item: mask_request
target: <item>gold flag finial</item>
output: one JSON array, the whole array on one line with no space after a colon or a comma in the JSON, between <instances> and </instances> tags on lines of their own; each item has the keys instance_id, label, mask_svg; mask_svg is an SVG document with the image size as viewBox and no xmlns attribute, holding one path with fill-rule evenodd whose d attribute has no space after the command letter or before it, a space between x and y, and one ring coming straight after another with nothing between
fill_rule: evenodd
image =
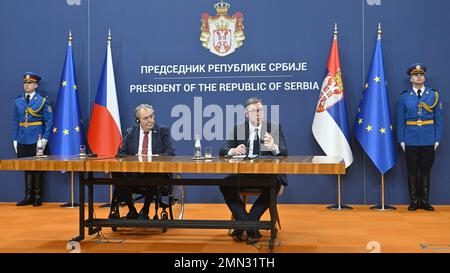
<instances>
[{"instance_id":1,"label":"gold flag finial","mask_svg":"<svg viewBox=\"0 0 450 273\"><path fill-rule=\"evenodd\" d=\"M68 44L71 46L72 44L72 39L73 41L71 30L69 30Z\"/></svg>"},{"instance_id":2,"label":"gold flag finial","mask_svg":"<svg viewBox=\"0 0 450 273\"><path fill-rule=\"evenodd\" d=\"M334 38L337 38L338 32L337 24L335 21L334 30Z\"/></svg>"},{"instance_id":3,"label":"gold flag finial","mask_svg":"<svg viewBox=\"0 0 450 273\"><path fill-rule=\"evenodd\" d=\"M381 27L381 23L379 21L378 28L377 35L380 40L382 33Z\"/></svg>"}]
</instances>

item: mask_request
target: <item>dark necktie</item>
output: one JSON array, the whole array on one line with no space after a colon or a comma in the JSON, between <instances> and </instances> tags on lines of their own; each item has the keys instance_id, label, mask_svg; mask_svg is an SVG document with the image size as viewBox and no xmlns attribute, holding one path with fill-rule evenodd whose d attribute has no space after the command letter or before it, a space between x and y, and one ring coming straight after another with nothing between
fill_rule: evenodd
<instances>
[{"instance_id":1,"label":"dark necktie","mask_svg":"<svg viewBox=\"0 0 450 273\"><path fill-rule=\"evenodd\" d=\"M422 92L420 88L419 90L418 88L417 93L419 100L421 97L421 92Z\"/></svg>"},{"instance_id":2,"label":"dark necktie","mask_svg":"<svg viewBox=\"0 0 450 273\"><path fill-rule=\"evenodd\" d=\"M148 153L148 138L149 132L144 132L144 136L142 146L142 155L147 155Z\"/></svg>"},{"instance_id":3,"label":"dark necktie","mask_svg":"<svg viewBox=\"0 0 450 273\"><path fill-rule=\"evenodd\" d=\"M26 103L28 104L30 101L30 95L26 95Z\"/></svg>"},{"instance_id":4,"label":"dark necktie","mask_svg":"<svg viewBox=\"0 0 450 273\"><path fill-rule=\"evenodd\" d=\"M260 153L260 140L258 132L258 128L255 128L255 135L253 145L253 155L259 155Z\"/></svg>"}]
</instances>

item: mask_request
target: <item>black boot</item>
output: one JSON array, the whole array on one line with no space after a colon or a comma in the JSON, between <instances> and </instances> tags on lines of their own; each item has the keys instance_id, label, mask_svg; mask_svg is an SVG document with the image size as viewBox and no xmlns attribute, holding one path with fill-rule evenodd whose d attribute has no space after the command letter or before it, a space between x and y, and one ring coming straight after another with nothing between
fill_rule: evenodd
<instances>
[{"instance_id":1,"label":"black boot","mask_svg":"<svg viewBox=\"0 0 450 273\"><path fill-rule=\"evenodd\" d=\"M425 210L428 211L434 211L434 209L429 203L430 180L430 177L428 176L421 176L419 181L420 185L421 193L420 208Z\"/></svg>"},{"instance_id":2,"label":"black boot","mask_svg":"<svg viewBox=\"0 0 450 273\"><path fill-rule=\"evenodd\" d=\"M42 192L43 176L42 172L39 172L34 174L34 190L33 188L34 195L34 199L33 206L41 206L42 204Z\"/></svg>"},{"instance_id":3,"label":"black boot","mask_svg":"<svg viewBox=\"0 0 450 273\"><path fill-rule=\"evenodd\" d=\"M408 211L415 211L418 209L419 203L418 184L418 177L416 176L408 176L408 184L410 196L410 204L408 208Z\"/></svg>"},{"instance_id":4,"label":"black boot","mask_svg":"<svg viewBox=\"0 0 450 273\"><path fill-rule=\"evenodd\" d=\"M17 203L16 202L16 206L22 206L29 205L33 204L32 187L32 174L29 172L25 172L25 196L23 200Z\"/></svg>"}]
</instances>

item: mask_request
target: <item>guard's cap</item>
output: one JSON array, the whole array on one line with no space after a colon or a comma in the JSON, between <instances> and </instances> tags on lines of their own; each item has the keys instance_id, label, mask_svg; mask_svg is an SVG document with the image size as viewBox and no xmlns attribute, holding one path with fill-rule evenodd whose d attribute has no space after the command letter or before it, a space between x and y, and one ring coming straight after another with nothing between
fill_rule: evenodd
<instances>
[{"instance_id":1,"label":"guard's cap","mask_svg":"<svg viewBox=\"0 0 450 273\"><path fill-rule=\"evenodd\" d=\"M427 69L426 68L423 64L419 63L415 63L408 67L407 72L408 75L421 74L425 74Z\"/></svg>"},{"instance_id":2,"label":"guard's cap","mask_svg":"<svg viewBox=\"0 0 450 273\"><path fill-rule=\"evenodd\" d=\"M41 77L37 74L33 72L25 72L23 78L24 83L28 82L33 83L38 83L41 79Z\"/></svg>"}]
</instances>

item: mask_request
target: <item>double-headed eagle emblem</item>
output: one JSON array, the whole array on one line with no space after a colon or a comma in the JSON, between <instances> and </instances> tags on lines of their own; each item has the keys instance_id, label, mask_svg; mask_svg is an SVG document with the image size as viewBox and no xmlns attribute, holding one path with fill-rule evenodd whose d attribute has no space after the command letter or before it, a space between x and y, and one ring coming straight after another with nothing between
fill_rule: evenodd
<instances>
[{"instance_id":1,"label":"double-headed eagle emblem","mask_svg":"<svg viewBox=\"0 0 450 273\"><path fill-rule=\"evenodd\" d=\"M202 42L203 47L207 48L212 53L222 57L226 56L234 52L237 48L241 47L245 38L243 22L243 14L240 12L236 12L233 16L228 15L228 10L231 5L222 1L220 3L216 3L214 6L217 12L215 16L211 16L207 13L203 13L201 17L201 34L200 39Z\"/></svg>"}]
</instances>

